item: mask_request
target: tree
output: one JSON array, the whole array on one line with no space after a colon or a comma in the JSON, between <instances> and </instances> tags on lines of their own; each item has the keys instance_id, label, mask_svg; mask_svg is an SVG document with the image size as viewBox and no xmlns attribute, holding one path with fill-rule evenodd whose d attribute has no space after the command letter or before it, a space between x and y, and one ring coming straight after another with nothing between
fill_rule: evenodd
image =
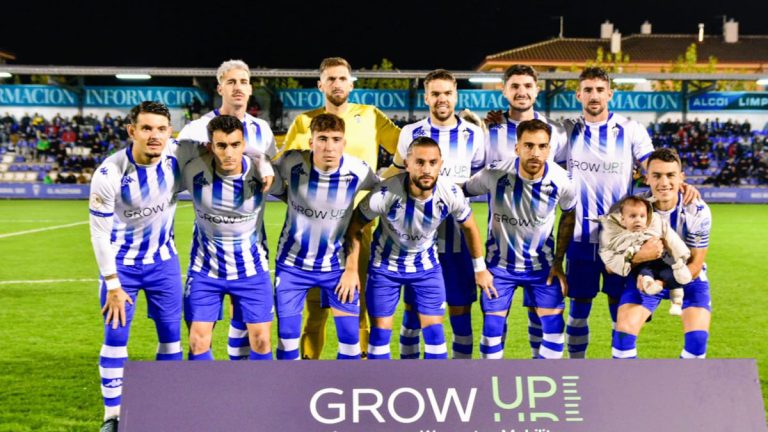
<instances>
[{"instance_id":1,"label":"tree","mask_svg":"<svg viewBox=\"0 0 768 432\"><path fill-rule=\"evenodd\" d=\"M366 89L409 89L409 79L378 78L359 78L354 87ZM393 64L390 60L383 58L380 65L374 65L372 68L373 71L395 71ZM361 71L365 71L366 69L362 67Z\"/></svg>"},{"instance_id":2,"label":"tree","mask_svg":"<svg viewBox=\"0 0 768 432\"><path fill-rule=\"evenodd\" d=\"M670 65L669 69L662 68L660 72L681 73L699 73L712 74L720 72L729 73L745 72L747 71L733 69L717 71L717 58L713 56L709 56L706 64L699 64L698 57L697 43L693 43L687 47L685 54L681 55ZM756 83L751 81L717 81L714 90L723 91L756 90ZM682 81L657 81L654 86L655 90L664 91L680 91L682 88ZM704 81L690 81L693 86L699 88L704 88L708 86L710 82Z\"/></svg>"}]
</instances>

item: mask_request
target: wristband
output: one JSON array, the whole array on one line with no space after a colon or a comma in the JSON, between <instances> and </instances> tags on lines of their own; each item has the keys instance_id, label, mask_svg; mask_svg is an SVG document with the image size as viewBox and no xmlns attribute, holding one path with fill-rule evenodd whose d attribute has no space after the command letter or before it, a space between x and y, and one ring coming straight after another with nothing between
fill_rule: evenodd
<instances>
[{"instance_id":1,"label":"wristband","mask_svg":"<svg viewBox=\"0 0 768 432\"><path fill-rule=\"evenodd\" d=\"M478 257L480 258L476 258L472 259L472 263L473 267L475 273L480 272L486 270L486 264L483 257Z\"/></svg>"},{"instance_id":2,"label":"wristband","mask_svg":"<svg viewBox=\"0 0 768 432\"><path fill-rule=\"evenodd\" d=\"M105 279L105 281L106 287L108 291L120 288L121 284L118 278L114 278L110 279Z\"/></svg>"}]
</instances>

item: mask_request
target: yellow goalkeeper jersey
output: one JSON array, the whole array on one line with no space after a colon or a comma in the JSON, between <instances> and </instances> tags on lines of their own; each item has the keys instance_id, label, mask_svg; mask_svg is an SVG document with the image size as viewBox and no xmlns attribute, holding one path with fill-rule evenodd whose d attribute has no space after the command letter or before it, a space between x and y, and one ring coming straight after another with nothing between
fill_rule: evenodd
<instances>
[{"instance_id":1,"label":"yellow goalkeeper jersey","mask_svg":"<svg viewBox=\"0 0 768 432\"><path fill-rule=\"evenodd\" d=\"M396 151L400 130L384 113L374 106L349 103L346 111L341 117L345 123L345 132L346 144L344 152L363 160L376 170L377 165L379 145L388 152L394 155ZM285 151L299 149L309 149L309 142L311 137L310 124L313 118L326 112L324 107L300 114L295 118L288 131L283 144L276 157L279 158Z\"/></svg>"}]
</instances>

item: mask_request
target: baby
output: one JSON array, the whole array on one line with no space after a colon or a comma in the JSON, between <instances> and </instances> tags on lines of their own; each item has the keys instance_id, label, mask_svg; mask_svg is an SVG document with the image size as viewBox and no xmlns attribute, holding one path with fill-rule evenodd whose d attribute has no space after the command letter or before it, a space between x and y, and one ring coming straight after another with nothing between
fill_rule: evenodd
<instances>
[{"instance_id":1,"label":"baby","mask_svg":"<svg viewBox=\"0 0 768 432\"><path fill-rule=\"evenodd\" d=\"M658 294L664 288L669 289L671 305L669 313L675 315L682 315L683 290L681 286L691 282L692 276L686 264L690 256L690 251L674 230L670 228L668 223L655 214L650 201L638 196L627 196L618 203L618 211L600 218L601 226L599 254L605 264L606 269L613 273L624 276L629 275L632 269L631 260L645 242L653 237L661 238L664 245L664 255L659 259L638 264L635 268L638 278L638 289L649 295Z\"/></svg>"}]
</instances>

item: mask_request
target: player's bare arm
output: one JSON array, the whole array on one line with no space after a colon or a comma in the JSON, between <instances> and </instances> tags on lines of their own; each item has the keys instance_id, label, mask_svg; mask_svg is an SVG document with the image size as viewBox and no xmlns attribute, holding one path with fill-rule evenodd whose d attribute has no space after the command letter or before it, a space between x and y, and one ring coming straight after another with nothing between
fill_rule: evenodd
<instances>
[{"instance_id":1,"label":"player's bare arm","mask_svg":"<svg viewBox=\"0 0 768 432\"><path fill-rule=\"evenodd\" d=\"M568 291L567 279L563 268L563 264L566 252L573 236L575 225L575 210L570 210L562 213L558 226L558 230L555 254L552 266L547 279L547 285L551 285L555 276L560 282L563 295L566 296Z\"/></svg>"},{"instance_id":2,"label":"player's bare arm","mask_svg":"<svg viewBox=\"0 0 768 432\"><path fill-rule=\"evenodd\" d=\"M473 216L469 216L461 225L473 262L473 266L475 271L475 280L477 285L485 294L489 298L494 298L498 297L498 293L493 285L493 278L491 274L485 266L482 243L478 228Z\"/></svg>"},{"instance_id":3,"label":"player's bare arm","mask_svg":"<svg viewBox=\"0 0 768 432\"><path fill-rule=\"evenodd\" d=\"M344 302L351 301L354 297L354 293L360 289L360 282L358 272L361 243L363 230L370 222L366 222L358 209L356 209L353 215L349 226L345 235L345 246L346 258L345 269L342 275L339 283L335 291L340 301Z\"/></svg>"}]
</instances>

